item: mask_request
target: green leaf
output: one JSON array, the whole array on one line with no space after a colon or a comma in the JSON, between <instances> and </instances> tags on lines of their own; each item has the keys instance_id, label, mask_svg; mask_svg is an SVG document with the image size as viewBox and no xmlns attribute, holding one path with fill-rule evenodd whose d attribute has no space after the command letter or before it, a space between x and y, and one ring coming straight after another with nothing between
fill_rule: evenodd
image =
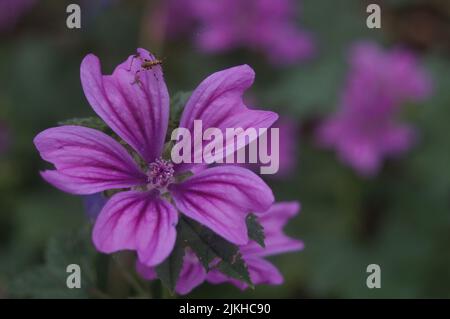
<instances>
[{"instance_id":1,"label":"green leaf","mask_svg":"<svg viewBox=\"0 0 450 319\"><path fill-rule=\"evenodd\" d=\"M247 267L244 260L242 258L241 254L237 254L231 263L222 261L217 265L217 269L227 276L237 279L246 283L247 283L253 290L254 286L249 275Z\"/></svg>"},{"instance_id":2,"label":"green leaf","mask_svg":"<svg viewBox=\"0 0 450 319\"><path fill-rule=\"evenodd\" d=\"M173 294L183 265L183 260L185 252L185 248L182 241L180 236L178 236L173 250L169 257L162 263L156 267L156 273L158 277L161 281L164 286Z\"/></svg>"},{"instance_id":3,"label":"green leaf","mask_svg":"<svg viewBox=\"0 0 450 319\"><path fill-rule=\"evenodd\" d=\"M179 125L180 119L185 106L192 93L193 92L187 92L181 91L176 93L172 98L171 96L170 113L169 128L168 128L166 141L170 141L171 135L173 130L177 128Z\"/></svg>"},{"instance_id":4,"label":"green leaf","mask_svg":"<svg viewBox=\"0 0 450 319\"><path fill-rule=\"evenodd\" d=\"M238 247L230 243L210 230L192 220L182 216L179 223L179 234L185 244L193 250L206 270L209 271L211 263L219 259L218 269L225 274L245 282L251 287L253 287L248 271L247 267L240 254Z\"/></svg>"},{"instance_id":5,"label":"green leaf","mask_svg":"<svg viewBox=\"0 0 450 319\"><path fill-rule=\"evenodd\" d=\"M103 120L97 117L89 117L85 118L75 118L59 122L58 125L73 125L82 126L90 128L96 129L103 132L107 132L110 130L109 128Z\"/></svg>"},{"instance_id":6,"label":"green leaf","mask_svg":"<svg viewBox=\"0 0 450 319\"><path fill-rule=\"evenodd\" d=\"M248 237L258 243L261 247L265 248L265 240L264 227L259 223L258 219L255 214L252 213L247 216L246 222L247 226Z\"/></svg>"},{"instance_id":7,"label":"green leaf","mask_svg":"<svg viewBox=\"0 0 450 319\"><path fill-rule=\"evenodd\" d=\"M170 111L170 115L171 119L175 121L179 119L186 104L192 93L193 92L187 91L180 91L175 94L171 99L171 103L170 107L171 107Z\"/></svg>"}]
</instances>

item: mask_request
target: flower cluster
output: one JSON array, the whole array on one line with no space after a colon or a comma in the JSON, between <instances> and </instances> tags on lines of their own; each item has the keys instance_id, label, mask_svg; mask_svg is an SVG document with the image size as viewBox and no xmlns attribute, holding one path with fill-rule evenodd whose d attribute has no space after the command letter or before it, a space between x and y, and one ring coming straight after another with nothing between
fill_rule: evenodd
<instances>
[{"instance_id":1,"label":"flower cluster","mask_svg":"<svg viewBox=\"0 0 450 319\"><path fill-rule=\"evenodd\" d=\"M429 96L431 91L431 84L428 74L418 65L418 61L412 53L405 49L396 49L384 51L374 43L359 43L352 48L349 61L351 68L342 97L339 111L328 119L320 126L317 134L319 143L324 147L336 149L342 161L347 163L363 176L372 176L378 172L382 164L384 158L399 155L406 151L413 145L416 135L414 129L408 125L397 123L396 118L404 102L419 101L423 100Z\"/></svg>"},{"instance_id":2,"label":"flower cluster","mask_svg":"<svg viewBox=\"0 0 450 319\"><path fill-rule=\"evenodd\" d=\"M81 65L81 82L86 97L95 112L115 133L114 138L94 128L74 125L66 125L45 130L36 136L34 142L42 158L55 166L55 170L48 170L41 172L42 177L49 183L66 192L79 195L90 195L113 190L115 194L104 203L97 205L88 200L88 208L95 211L96 207L101 207L93 228L93 242L98 250L105 253L111 253L122 250L135 250L140 264L147 268L159 265L172 253L177 237L177 224L182 215L199 223L230 243L241 247L241 251L250 268L271 267L260 257L285 250L299 249L301 245L284 237L281 227L297 208L296 204L273 205L274 197L271 190L262 179L248 169L230 165L208 167L203 164L187 163L176 164L171 162L165 151L170 144L165 142L169 123L169 96L160 64L156 63L147 68L142 67L143 62L156 61L155 57L143 48L116 67L111 75L102 75L99 58L91 54L86 56ZM269 128L279 117L273 112L250 109L242 101L243 92L253 84L254 72L248 65L242 65L212 74L195 89L185 105L179 121L179 127L191 130L195 120L202 120L204 129L216 128L222 131L231 126L246 128ZM248 238L247 218L249 213L255 214L267 228L267 248L264 253L255 248ZM188 266L195 261L195 256L188 252L185 262ZM280 282L280 276L273 275L269 282ZM257 283L262 280L255 274L251 276Z\"/></svg>"},{"instance_id":3,"label":"flower cluster","mask_svg":"<svg viewBox=\"0 0 450 319\"><path fill-rule=\"evenodd\" d=\"M238 48L245 48L265 54L270 62L277 65L294 63L310 56L314 53L314 42L310 33L300 29L295 22L297 9L295 0L217 0L213 1L207 0L170 0L164 2L163 7L158 9L152 18L156 22L151 25L156 29L162 24L170 37L194 29L195 41L202 51L213 53L229 51Z\"/></svg>"}]
</instances>

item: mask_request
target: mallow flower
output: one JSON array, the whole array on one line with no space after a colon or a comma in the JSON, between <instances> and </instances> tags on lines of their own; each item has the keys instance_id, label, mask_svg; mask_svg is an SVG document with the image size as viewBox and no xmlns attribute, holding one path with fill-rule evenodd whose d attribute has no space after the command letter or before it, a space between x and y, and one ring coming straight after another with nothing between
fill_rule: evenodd
<instances>
[{"instance_id":1,"label":"mallow flower","mask_svg":"<svg viewBox=\"0 0 450 319\"><path fill-rule=\"evenodd\" d=\"M278 65L291 64L310 57L314 53L315 47L312 35L308 32L301 29L296 22L298 10L297 6L298 2L294 0L198 0L169 0L164 2L153 12L151 25L153 30L157 30L161 33L165 32L169 37L191 31L198 47L203 51L209 53L220 53L241 48L246 48L265 55L271 63Z\"/></svg>"},{"instance_id":2,"label":"mallow flower","mask_svg":"<svg viewBox=\"0 0 450 319\"><path fill-rule=\"evenodd\" d=\"M385 50L373 43L364 42L356 44L351 50L349 62L350 70L342 96L339 110L320 125L317 132L317 138L320 145L327 148L335 149L342 161L350 165L355 171L364 176L373 176L379 171L385 158L399 156L411 148L416 139L416 133L414 128L407 124L400 123L397 118L405 102L420 102L430 96L432 86L430 78L426 71L420 66L419 62L412 52L401 48Z\"/></svg>"},{"instance_id":3,"label":"mallow flower","mask_svg":"<svg viewBox=\"0 0 450 319\"><path fill-rule=\"evenodd\" d=\"M259 222L264 227L265 239L265 247L262 247L254 241L250 241L246 244L239 247L240 252L247 265L252 282L256 285L261 284L278 285L283 283L283 277L277 268L271 263L264 258L266 257L284 253L302 250L304 246L303 242L299 240L293 239L283 233L283 229L287 222L299 212L301 205L297 202L282 202L273 204L267 211L259 215ZM229 282L243 290L247 288L247 284L236 279L228 277L216 269L213 264L211 270L207 273L193 252L187 249L184 256L182 269L179 276L175 290L177 293L182 295L187 294L205 281L215 284ZM138 262L136 267L139 274L144 278L150 280L156 279L156 274L155 269Z\"/></svg>"},{"instance_id":4,"label":"mallow flower","mask_svg":"<svg viewBox=\"0 0 450 319\"><path fill-rule=\"evenodd\" d=\"M299 28L296 24L297 1L287 0L250 0L246 1L236 0L219 0L215 1L201 0L194 2L194 11L197 15L201 28L196 39L200 48L208 52L222 52L243 47L265 54L270 62L280 65L293 63L311 56L315 50L311 34Z\"/></svg>"},{"instance_id":5,"label":"mallow flower","mask_svg":"<svg viewBox=\"0 0 450 319\"><path fill-rule=\"evenodd\" d=\"M146 70L141 67L142 60L156 61L155 57L143 49L138 49L136 54L129 56L127 60L117 66L111 75L102 75L99 58L89 53L81 63L81 83L87 99L94 110L120 139L121 143L100 131L82 126L68 125L47 129L36 136L34 142L42 158L55 165L55 169L41 172L42 178L59 189L72 194L87 195L110 190L118 191L107 202L96 219L93 231L93 242L98 250L107 254L122 250L135 250L140 262L151 267L164 261L174 247L178 217L181 213L205 226L233 244L242 245L248 242L246 217L249 212L259 212L267 210L274 200L271 189L254 173L244 168L233 166L221 166L206 168L201 164L174 164L163 155L169 120L169 96L160 64ZM205 79L194 91L185 106L180 121L180 127L192 129L194 120L202 120L204 130L212 126L224 131L226 127L259 128L269 128L278 117L272 112L248 109L242 100L242 94L253 84L254 72L248 65L242 65L215 73Z\"/></svg>"}]
</instances>

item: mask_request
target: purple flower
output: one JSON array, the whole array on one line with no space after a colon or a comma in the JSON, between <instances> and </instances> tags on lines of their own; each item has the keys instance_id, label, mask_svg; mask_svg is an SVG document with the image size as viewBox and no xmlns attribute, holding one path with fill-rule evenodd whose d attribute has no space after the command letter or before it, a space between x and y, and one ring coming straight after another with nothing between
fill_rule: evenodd
<instances>
[{"instance_id":1,"label":"purple flower","mask_svg":"<svg viewBox=\"0 0 450 319\"><path fill-rule=\"evenodd\" d=\"M313 42L310 34L298 28L295 22L297 8L293 0L219 0L215 1L205 0L194 1L194 11L197 15L202 28L197 39L199 46L207 52L222 52L241 47L246 47L265 54L273 64L289 64L310 56L313 52Z\"/></svg>"},{"instance_id":2,"label":"purple flower","mask_svg":"<svg viewBox=\"0 0 450 319\"><path fill-rule=\"evenodd\" d=\"M341 160L349 164L360 174L366 176L372 176L378 172L385 158L399 155L410 149L415 140L415 130L407 124L401 124L397 122L396 117L401 109L402 104L406 102L419 101L426 99L431 94L431 82L429 76L419 65L418 61L412 53L404 49L396 49L384 51L374 43L361 43L354 46L350 55L350 72L342 97L339 111L324 122L319 128L317 134L319 143L324 147L336 149Z\"/></svg>"},{"instance_id":3,"label":"purple flower","mask_svg":"<svg viewBox=\"0 0 450 319\"><path fill-rule=\"evenodd\" d=\"M263 284L277 285L283 283L283 277L275 266L265 259L264 257L295 251L302 250L304 246L302 241L293 239L284 234L283 229L289 219L296 215L300 209L299 203L295 202L282 202L274 204L269 210L259 215L259 220L264 228L266 238L265 240L266 248L259 246L256 242L252 241L240 246L240 251L247 265L252 282L256 285ZM188 293L206 280L211 283L216 284L229 282L241 289L246 289L247 285L240 281L228 277L222 273L214 269L207 273L195 255L189 250L187 250L184 259L182 269L175 290L179 294L183 295ZM156 274L153 268L137 263L137 270L143 278L150 280L156 279Z\"/></svg>"},{"instance_id":4,"label":"purple flower","mask_svg":"<svg viewBox=\"0 0 450 319\"><path fill-rule=\"evenodd\" d=\"M172 38L189 32L195 27L195 15L193 11L193 4L196 0L166 0L161 2L158 6L152 8L149 20L149 28L152 35L156 38L167 35L167 37Z\"/></svg>"},{"instance_id":5,"label":"purple flower","mask_svg":"<svg viewBox=\"0 0 450 319\"><path fill-rule=\"evenodd\" d=\"M270 62L277 65L290 64L311 56L314 52L314 43L310 33L300 29L296 24L296 2L291 0L185 0L170 0L157 10L153 17L158 24L163 24L169 36L176 35L193 29L195 34L195 40L200 48L205 52L214 53L224 52L240 48L246 48L266 55Z\"/></svg>"},{"instance_id":6,"label":"purple flower","mask_svg":"<svg viewBox=\"0 0 450 319\"><path fill-rule=\"evenodd\" d=\"M81 65L81 80L84 92L93 109L109 126L116 134L132 148L140 158L139 165L121 144L111 137L97 130L78 126L64 126L47 129L33 140L43 159L54 164L57 170L48 170L41 173L44 179L56 187L68 193L86 195L113 189L127 190L113 195L105 205L97 218L93 232L93 241L99 252L110 253L121 250L136 250L140 261L149 266L160 264L170 253L175 243L178 211L206 226L230 242L237 244L247 243L246 215L250 211L265 211L274 201L271 189L256 175L250 171L239 167L223 166L205 169L186 178L186 172L195 170L195 164L185 165L174 165L168 160L162 158L169 117L169 97L160 65L144 70L135 54L117 66L112 75L102 75L99 59L90 53L84 59ZM203 128L214 127L223 130L233 124L245 128L249 127L262 128L270 127L277 118L275 113L248 109L242 101L243 92L253 84L254 72L249 66L243 65L215 73L203 81L193 93L185 106L180 122L181 127L192 129L194 120L202 120ZM155 61L155 57L143 49L138 49L139 58Z\"/></svg>"},{"instance_id":7,"label":"purple flower","mask_svg":"<svg viewBox=\"0 0 450 319\"><path fill-rule=\"evenodd\" d=\"M21 17L32 8L36 1L37 0L0 0L0 32L4 31L8 31L14 28L18 22Z\"/></svg>"}]
</instances>

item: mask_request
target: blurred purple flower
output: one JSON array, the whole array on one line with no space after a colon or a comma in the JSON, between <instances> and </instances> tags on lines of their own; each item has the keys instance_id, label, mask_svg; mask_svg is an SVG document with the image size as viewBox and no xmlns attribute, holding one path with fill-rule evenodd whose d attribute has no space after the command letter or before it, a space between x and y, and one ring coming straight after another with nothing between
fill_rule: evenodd
<instances>
[{"instance_id":1,"label":"blurred purple flower","mask_svg":"<svg viewBox=\"0 0 450 319\"><path fill-rule=\"evenodd\" d=\"M185 0L171 0L164 3L156 12L153 19L159 24L163 24L169 36L173 36L191 30L195 30L195 41L203 51L211 53L224 52L239 48L247 48L265 54L271 63L278 65L290 64L312 56L314 52L314 42L310 33L299 28L296 23L298 9L296 1L290 0Z\"/></svg>"},{"instance_id":2,"label":"blurred purple flower","mask_svg":"<svg viewBox=\"0 0 450 319\"><path fill-rule=\"evenodd\" d=\"M240 246L240 251L247 265L252 282L256 285L263 284L277 285L283 283L283 277L275 266L263 258L266 257L289 252L302 250L304 246L303 242L298 240L293 239L284 234L283 229L287 222L299 212L300 206L298 202L281 202L275 204L268 210L259 216L259 220L264 228L265 236L265 249L253 241L249 241L247 244ZM207 273L195 255L189 249L185 255L182 269L175 289L177 293L183 295L188 293L206 280L211 283L217 284L229 282L243 290L247 288L246 284L238 280L228 277L222 273L214 269ZM138 262L137 271L146 279L151 280L156 279L156 274L154 268L145 266Z\"/></svg>"},{"instance_id":3,"label":"blurred purple flower","mask_svg":"<svg viewBox=\"0 0 450 319\"><path fill-rule=\"evenodd\" d=\"M164 0L157 6L152 8L152 12L150 16L149 23L153 36L158 38L162 35L165 35L169 38L173 38L192 31L195 25L195 16L192 5L194 0Z\"/></svg>"},{"instance_id":4,"label":"blurred purple flower","mask_svg":"<svg viewBox=\"0 0 450 319\"><path fill-rule=\"evenodd\" d=\"M12 29L16 26L20 18L30 10L36 2L36 0L0 0L0 32L10 31Z\"/></svg>"},{"instance_id":5,"label":"blurred purple flower","mask_svg":"<svg viewBox=\"0 0 450 319\"><path fill-rule=\"evenodd\" d=\"M84 92L94 110L124 142L133 148L143 161L141 168L122 145L111 137L97 130L79 126L64 126L47 129L33 140L43 159L54 164L57 170L48 170L40 173L47 182L68 193L86 195L113 189L129 189L111 196L97 218L93 232L93 241L99 251L109 253L121 250L136 250L140 261L149 266L161 263L170 253L174 245L179 211L209 228L234 244L247 244L246 214L250 211L265 211L274 201L271 189L257 175L246 169L234 166L225 166L209 168L180 181L184 173L194 168L195 164L175 165L161 158L169 119L169 97L160 65L139 73L139 83L135 83L137 72L143 70L136 55L132 55L115 69L112 75L102 75L99 58L89 53L81 63L81 80ZM192 130L194 120L202 120L204 129L214 127L223 130L232 123L245 129L249 127L270 127L277 118L275 113L248 109L242 101L242 94L253 84L254 72L249 66L243 65L215 73L203 81L190 97L181 116L180 126ZM138 57L154 61L154 56L144 49L138 49ZM167 195L171 196L173 203L167 199Z\"/></svg>"},{"instance_id":6,"label":"blurred purple flower","mask_svg":"<svg viewBox=\"0 0 450 319\"><path fill-rule=\"evenodd\" d=\"M327 148L334 148L338 153L341 160L347 163L363 176L373 176L379 171L384 159L388 157L398 156L411 148L415 141L416 134L414 128L406 124L399 124L396 119L403 103L423 100L430 96L432 88L431 80L425 70L421 68L415 56L405 49L396 48L389 51L383 51L377 44L363 42L356 45L352 48L350 55L350 72L343 92L339 111L322 123L317 132L317 137L320 145Z\"/></svg>"}]
</instances>

